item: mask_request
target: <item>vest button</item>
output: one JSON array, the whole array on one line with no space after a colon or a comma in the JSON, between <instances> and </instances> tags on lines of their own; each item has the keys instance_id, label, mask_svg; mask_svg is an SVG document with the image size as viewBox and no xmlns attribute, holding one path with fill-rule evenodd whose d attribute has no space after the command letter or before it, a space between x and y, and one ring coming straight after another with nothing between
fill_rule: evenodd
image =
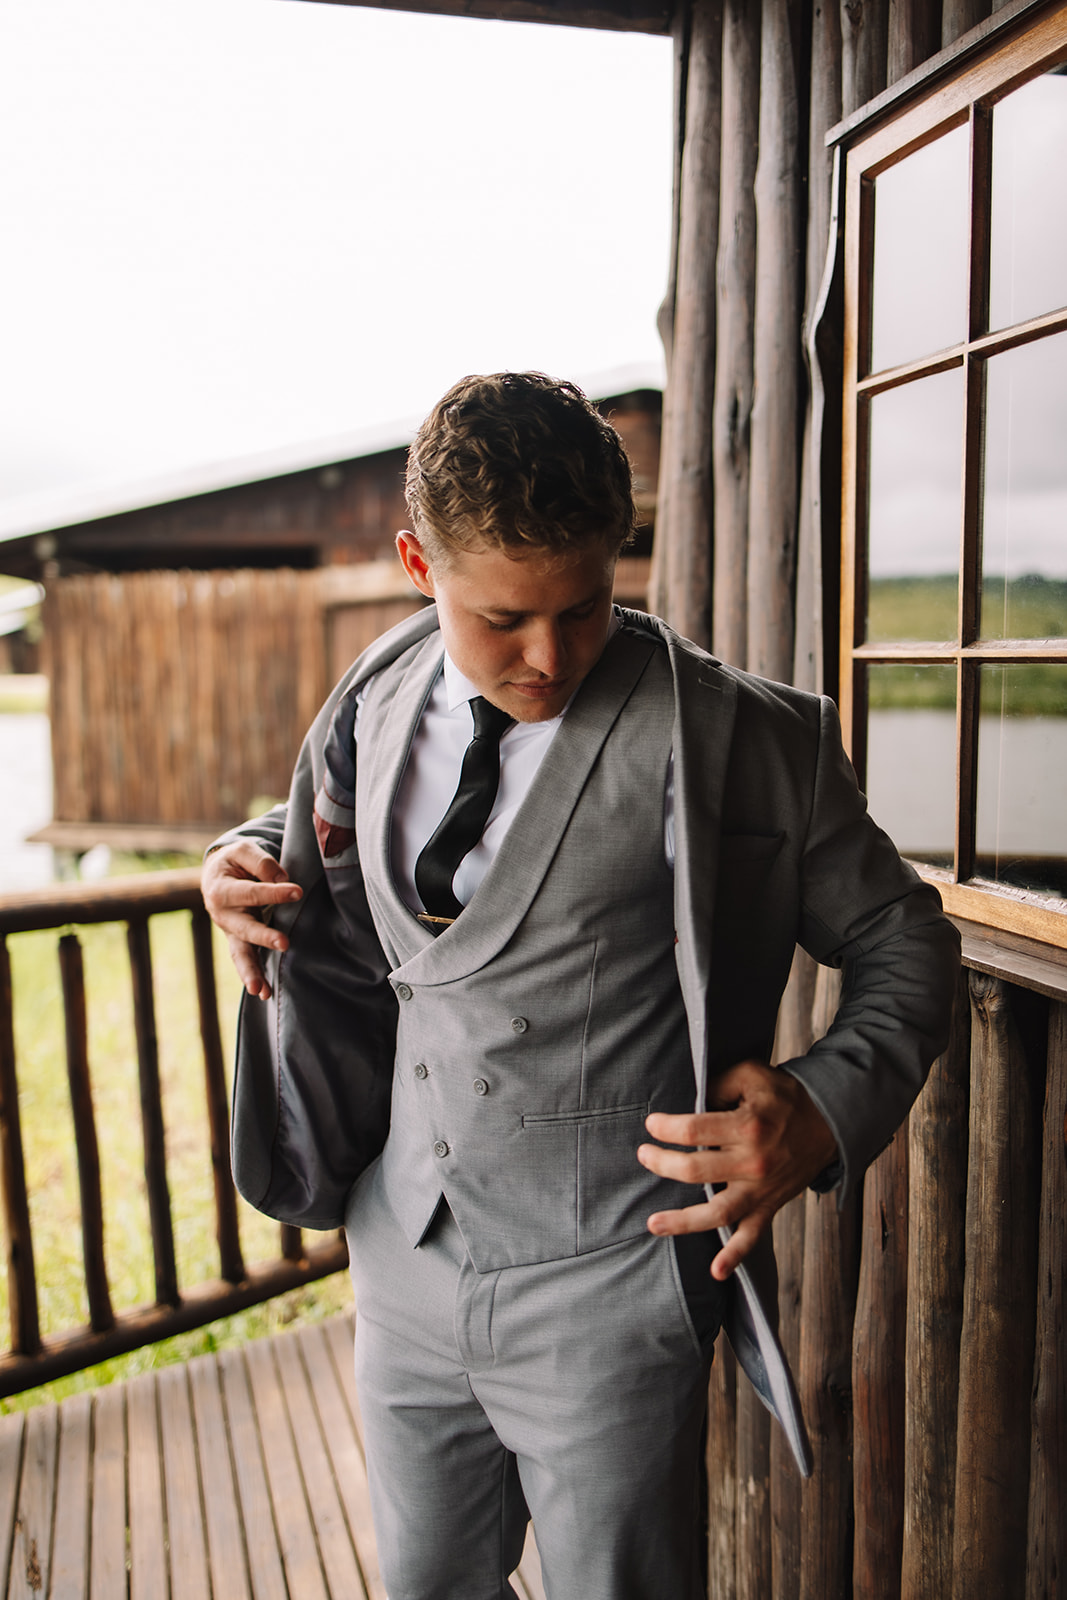
<instances>
[{"instance_id":1,"label":"vest button","mask_svg":"<svg viewBox=\"0 0 1067 1600\"><path fill-rule=\"evenodd\" d=\"M479 1096L485 1096L489 1091L489 1083L483 1078L474 1079L473 1087L474 1093Z\"/></svg>"},{"instance_id":2,"label":"vest button","mask_svg":"<svg viewBox=\"0 0 1067 1600\"><path fill-rule=\"evenodd\" d=\"M514 1033L518 1035L524 1034L528 1029L529 1025L527 1020L522 1017L515 1017L511 1019L511 1028Z\"/></svg>"},{"instance_id":3,"label":"vest button","mask_svg":"<svg viewBox=\"0 0 1067 1600\"><path fill-rule=\"evenodd\" d=\"M433 1146L433 1151L436 1157L446 1157L449 1153L449 1146L444 1140L437 1140Z\"/></svg>"},{"instance_id":4,"label":"vest button","mask_svg":"<svg viewBox=\"0 0 1067 1600\"><path fill-rule=\"evenodd\" d=\"M413 995L413 991L409 985L405 983L401 983L397 985L396 994L401 1001L407 1001L411 999Z\"/></svg>"},{"instance_id":5,"label":"vest button","mask_svg":"<svg viewBox=\"0 0 1067 1600\"><path fill-rule=\"evenodd\" d=\"M420 1062L414 1066L414 1076L420 1080L426 1079L428 1075L428 1069L426 1065Z\"/></svg>"}]
</instances>

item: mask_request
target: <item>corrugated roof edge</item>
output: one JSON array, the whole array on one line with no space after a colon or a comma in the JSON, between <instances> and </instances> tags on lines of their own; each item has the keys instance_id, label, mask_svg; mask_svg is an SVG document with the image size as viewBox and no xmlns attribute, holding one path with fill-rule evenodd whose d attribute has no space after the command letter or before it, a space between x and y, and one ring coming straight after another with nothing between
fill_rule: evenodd
<instances>
[{"instance_id":1,"label":"corrugated roof edge","mask_svg":"<svg viewBox=\"0 0 1067 1600\"><path fill-rule=\"evenodd\" d=\"M108 484L70 494L46 493L22 497L0 508L0 543L221 490L356 459L409 444L422 418L410 416L324 438L293 443L265 451L203 464L154 477L137 484ZM598 400L643 389L662 390L664 383L663 367L653 362L619 367L575 380L592 399Z\"/></svg>"}]
</instances>

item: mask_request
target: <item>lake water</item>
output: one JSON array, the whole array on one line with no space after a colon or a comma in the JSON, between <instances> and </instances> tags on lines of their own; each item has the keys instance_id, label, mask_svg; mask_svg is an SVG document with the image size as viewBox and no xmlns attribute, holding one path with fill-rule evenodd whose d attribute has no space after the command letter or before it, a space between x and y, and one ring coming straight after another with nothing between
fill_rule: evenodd
<instances>
[{"instance_id":1,"label":"lake water","mask_svg":"<svg viewBox=\"0 0 1067 1600\"><path fill-rule=\"evenodd\" d=\"M0 892L47 884L53 879L53 852L50 846L25 844L25 836L52 820L52 784L49 718L43 713L0 714Z\"/></svg>"},{"instance_id":2,"label":"lake water","mask_svg":"<svg viewBox=\"0 0 1067 1600\"><path fill-rule=\"evenodd\" d=\"M977 848L981 855L1067 858L1067 718L1046 716L1007 719L984 714L979 720L977 817ZM951 857L956 793L955 751L955 715L953 711L903 710L872 711L870 718L867 789L871 812L906 855L927 860L946 853Z\"/></svg>"}]
</instances>

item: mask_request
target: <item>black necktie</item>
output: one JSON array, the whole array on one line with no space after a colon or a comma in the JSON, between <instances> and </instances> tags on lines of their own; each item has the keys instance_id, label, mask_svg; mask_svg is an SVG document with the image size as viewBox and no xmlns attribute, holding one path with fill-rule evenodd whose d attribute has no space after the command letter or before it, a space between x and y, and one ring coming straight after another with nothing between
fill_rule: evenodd
<instances>
[{"instance_id":1,"label":"black necktie","mask_svg":"<svg viewBox=\"0 0 1067 1600\"><path fill-rule=\"evenodd\" d=\"M475 733L464 755L457 790L441 822L419 856L415 868L415 885L434 932L439 932L464 909L453 893L452 880L462 860L478 843L492 809L499 782L499 739L515 720L480 696L470 700Z\"/></svg>"}]
</instances>

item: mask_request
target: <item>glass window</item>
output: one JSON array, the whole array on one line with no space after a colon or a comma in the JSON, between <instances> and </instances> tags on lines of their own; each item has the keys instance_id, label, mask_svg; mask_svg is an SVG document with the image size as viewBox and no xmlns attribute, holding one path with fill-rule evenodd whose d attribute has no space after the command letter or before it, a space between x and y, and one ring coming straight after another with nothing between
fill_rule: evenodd
<instances>
[{"instance_id":1,"label":"glass window","mask_svg":"<svg viewBox=\"0 0 1067 1600\"><path fill-rule=\"evenodd\" d=\"M940 137L879 175L875 183L875 213L871 371L879 371L960 342L965 337L968 221L968 130L962 126Z\"/></svg>"},{"instance_id":2,"label":"glass window","mask_svg":"<svg viewBox=\"0 0 1067 1600\"><path fill-rule=\"evenodd\" d=\"M1043 75L1006 97L993 111L990 278L990 327L996 330L1067 305L1067 208L1064 204L1064 176L1067 165L1067 76L1063 68Z\"/></svg>"},{"instance_id":3,"label":"glass window","mask_svg":"<svg viewBox=\"0 0 1067 1600\"><path fill-rule=\"evenodd\" d=\"M988 362L986 398L981 634L985 640L1067 638L1067 332L993 355Z\"/></svg>"},{"instance_id":4,"label":"glass window","mask_svg":"<svg viewBox=\"0 0 1067 1600\"><path fill-rule=\"evenodd\" d=\"M869 580L867 638L880 641L911 639L951 640L957 637L957 603L961 516L963 409L963 371L955 368L874 396L870 403L870 451L868 541Z\"/></svg>"},{"instance_id":5,"label":"glass window","mask_svg":"<svg viewBox=\"0 0 1067 1600\"><path fill-rule=\"evenodd\" d=\"M1057 9L1060 69L1050 72L1050 27L1024 28L891 117L873 113L870 128L847 147L845 178L845 449L841 683L843 718L873 813L901 849L936 880L951 913L1067 948L1067 207L1061 199L1067 167L1067 0ZM865 366L867 328L873 362Z\"/></svg>"},{"instance_id":6,"label":"glass window","mask_svg":"<svg viewBox=\"0 0 1067 1600\"><path fill-rule=\"evenodd\" d=\"M952 867L954 850L956 778L955 769L956 673L953 666L904 664L872 665L868 672L869 715L866 789L871 813L905 855L933 866Z\"/></svg>"},{"instance_id":7,"label":"glass window","mask_svg":"<svg viewBox=\"0 0 1067 1600\"><path fill-rule=\"evenodd\" d=\"M982 666L978 752L977 873L997 883L1067 898L1067 808L1064 797L1064 781L1067 774L1067 663Z\"/></svg>"}]
</instances>

